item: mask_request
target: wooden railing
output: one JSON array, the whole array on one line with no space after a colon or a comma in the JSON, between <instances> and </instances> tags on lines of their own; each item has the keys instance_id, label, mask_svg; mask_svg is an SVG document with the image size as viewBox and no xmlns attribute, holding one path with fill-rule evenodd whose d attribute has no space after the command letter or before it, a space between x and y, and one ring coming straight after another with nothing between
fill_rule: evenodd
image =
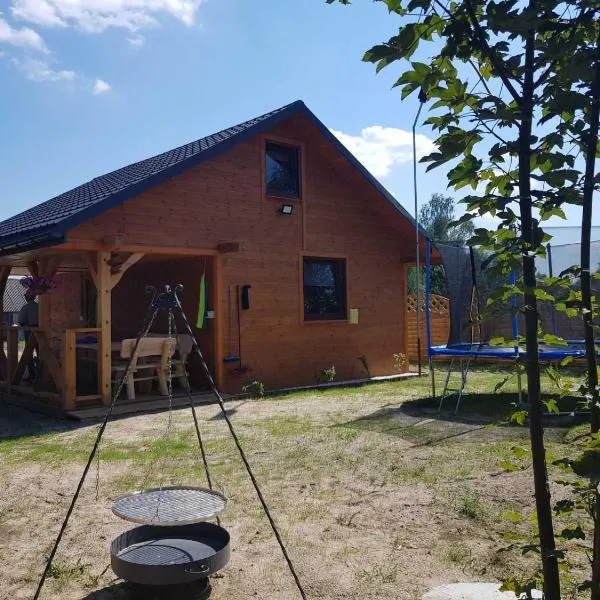
<instances>
[{"instance_id":1,"label":"wooden railing","mask_svg":"<svg viewBox=\"0 0 600 600\"><path fill-rule=\"evenodd\" d=\"M0 329L2 342L0 346L0 383L8 389L17 388L22 384L23 378L28 367L33 364L33 357L35 351L43 368L43 375L50 377L56 389L60 391L63 386L62 374L58 358L51 346L47 332L42 329L35 327L12 326L2 325ZM21 331L26 333L26 340L21 354L19 357L19 335ZM6 352L4 348L6 343Z\"/></svg>"},{"instance_id":2,"label":"wooden railing","mask_svg":"<svg viewBox=\"0 0 600 600\"><path fill-rule=\"evenodd\" d=\"M17 390L43 398L51 397L58 400L64 410L74 410L78 402L82 402L101 399L100 383L97 383L97 394L77 395L77 346L78 336L92 335L96 337L97 356L101 356L102 349L101 328L82 328L65 330L61 349L57 352L51 347L50 340L46 332L39 328L2 325L0 329L0 385L9 391ZM33 364L33 353L37 353L43 371L42 376L46 379L51 379L56 392L41 391L23 384L23 379L27 368ZM97 362L98 382L102 380L102 362L95 357L93 362ZM19 332L29 332L20 352Z\"/></svg>"},{"instance_id":3,"label":"wooden railing","mask_svg":"<svg viewBox=\"0 0 600 600\"><path fill-rule=\"evenodd\" d=\"M102 361L97 360L98 377L97 378L97 393L89 395L77 395L77 337L81 335L95 335L97 342L97 357L101 356L102 348L101 328L78 328L76 329L67 329L64 336L63 357L62 361L64 386L63 391L63 408L66 410L72 410L76 408L77 402L82 402L102 399L102 395L100 389L100 383L102 380Z\"/></svg>"}]
</instances>

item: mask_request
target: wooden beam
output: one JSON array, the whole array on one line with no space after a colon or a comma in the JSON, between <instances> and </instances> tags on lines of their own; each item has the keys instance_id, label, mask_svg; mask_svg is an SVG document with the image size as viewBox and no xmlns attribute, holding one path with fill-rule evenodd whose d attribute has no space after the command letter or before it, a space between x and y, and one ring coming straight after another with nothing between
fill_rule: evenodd
<instances>
[{"instance_id":1,"label":"wooden beam","mask_svg":"<svg viewBox=\"0 0 600 600\"><path fill-rule=\"evenodd\" d=\"M214 294L215 322L214 330L215 374L215 382L218 388L224 386L224 366L223 362L224 354L224 340L225 324L224 320L226 312L226 304L223 291L223 260L221 256L217 256L213 261L212 275L213 281L208 283L214 283ZM228 320L231 315L227 315Z\"/></svg>"},{"instance_id":2,"label":"wooden beam","mask_svg":"<svg viewBox=\"0 0 600 600\"><path fill-rule=\"evenodd\" d=\"M53 251L60 252L83 252L87 251L96 252L110 252L135 253L158 255L201 256L213 256L219 254L217 248L178 247L149 245L125 244L108 246L101 243L87 240L70 240L53 248Z\"/></svg>"},{"instance_id":3,"label":"wooden beam","mask_svg":"<svg viewBox=\"0 0 600 600\"><path fill-rule=\"evenodd\" d=\"M40 329L36 331L32 331L30 335L35 336L41 363L48 371L56 387L59 391L63 389L63 381L60 366L57 358L50 345L46 332Z\"/></svg>"},{"instance_id":4,"label":"wooden beam","mask_svg":"<svg viewBox=\"0 0 600 600\"><path fill-rule=\"evenodd\" d=\"M240 248L240 244L237 242L225 242L217 244L217 249L219 253L239 252Z\"/></svg>"},{"instance_id":5,"label":"wooden beam","mask_svg":"<svg viewBox=\"0 0 600 600\"><path fill-rule=\"evenodd\" d=\"M40 271L42 276L48 277L52 278L57 272L63 260L63 255L53 255L44 259L43 262L40 259Z\"/></svg>"},{"instance_id":6,"label":"wooden beam","mask_svg":"<svg viewBox=\"0 0 600 600\"><path fill-rule=\"evenodd\" d=\"M26 367L28 367L32 362L33 354L36 344L36 339L31 330L30 333L21 356L11 375L9 370L10 380L10 387L19 385L24 375ZM9 354L9 360L10 358L10 352Z\"/></svg>"},{"instance_id":7,"label":"wooden beam","mask_svg":"<svg viewBox=\"0 0 600 600\"><path fill-rule=\"evenodd\" d=\"M63 362L63 378L64 382L63 391L63 406L65 410L74 410L76 403L76 335L74 330L66 330L64 339Z\"/></svg>"},{"instance_id":8,"label":"wooden beam","mask_svg":"<svg viewBox=\"0 0 600 600\"><path fill-rule=\"evenodd\" d=\"M88 267L89 272L95 287L98 289L97 272L96 255L93 251L85 254L85 260Z\"/></svg>"},{"instance_id":9,"label":"wooden beam","mask_svg":"<svg viewBox=\"0 0 600 600\"><path fill-rule=\"evenodd\" d=\"M38 265L36 260L31 260L27 262L27 267L31 275L35 277L39 276Z\"/></svg>"},{"instance_id":10,"label":"wooden beam","mask_svg":"<svg viewBox=\"0 0 600 600\"><path fill-rule=\"evenodd\" d=\"M18 330L15 328L9 328L7 331L7 351L6 374L6 383L10 391L13 376L15 372L19 361L18 354Z\"/></svg>"},{"instance_id":11,"label":"wooden beam","mask_svg":"<svg viewBox=\"0 0 600 600\"><path fill-rule=\"evenodd\" d=\"M144 253L132 253L122 264L119 268L119 272L111 274L111 287L114 288L118 284L125 273L128 269L139 261L144 257Z\"/></svg>"},{"instance_id":12,"label":"wooden beam","mask_svg":"<svg viewBox=\"0 0 600 600\"><path fill-rule=\"evenodd\" d=\"M102 395L103 404L109 404L111 399L111 331L112 327L111 312L111 296L112 282L109 263L107 262L110 257L110 252L98 252L96 256L97 290L97 324L101 330L99 335L98 362L98 372L99 390Z\"/></svg>"}]
</instances>

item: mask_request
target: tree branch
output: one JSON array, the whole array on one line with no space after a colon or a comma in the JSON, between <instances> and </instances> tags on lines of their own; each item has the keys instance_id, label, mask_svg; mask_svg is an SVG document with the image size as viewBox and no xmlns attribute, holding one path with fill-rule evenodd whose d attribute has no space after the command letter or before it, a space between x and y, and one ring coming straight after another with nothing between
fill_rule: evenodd
<instances>
[{"instance_id":1,"label":"tree branch","mask_svg":"<svg viewBox=\"0 0 600 600\"><path fill-rule=\"evenodd\" d=\"M471 0L464 0L464 4L467 10L468 15L475 32L488 57L494 66L500 78L515 101L520 105L522 101L522 98L513 85L509 75L505 69L503 64L499 61L489 45L484 33L478 21L477 16L472 5ZM439 0L434 0L437 4Z\"/></svg>"}]
</instances>

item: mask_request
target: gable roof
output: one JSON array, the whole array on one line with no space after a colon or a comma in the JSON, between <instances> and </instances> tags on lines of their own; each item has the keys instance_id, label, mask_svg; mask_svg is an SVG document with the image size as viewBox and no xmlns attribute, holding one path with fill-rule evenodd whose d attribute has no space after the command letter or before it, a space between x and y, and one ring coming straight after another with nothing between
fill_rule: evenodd
<instances>
[{"instance_id":1,"label":"gable roof","mask_svg":"<svg viewBox=\"0 0 600 600\"><path fill-rule=\"evenodd\" d=\"M9 278L6 283L3 300L2 308L3 312L8 313L19 312L26 303L24 296L25 290L21 284L19 279Z\"/></svg>"},{"instance_id":2,"label":"gable roof","mask_svg":"<svg viewBox=\"0 0 600 600\"><path fill-rule=\"evenodd\" d=\"M61 243L69 230L116 206L158 184L224 152L234 145L258 134L293 116L302 115L308 118L367 179L372 185L378 189L411 224L415 225L413 218L396 200L307 107L300 100L240 124L101 176L12 217L0 223L0 256Z\"/></svg>"}]
</instances>

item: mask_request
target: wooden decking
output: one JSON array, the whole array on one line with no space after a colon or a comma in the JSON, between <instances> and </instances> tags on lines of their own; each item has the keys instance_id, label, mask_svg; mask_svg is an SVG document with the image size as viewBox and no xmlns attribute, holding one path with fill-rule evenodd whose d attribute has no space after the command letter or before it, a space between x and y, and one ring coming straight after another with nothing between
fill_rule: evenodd
<instances>
[{"instance_id":1,"label":"wooden decking","mask_svg":"<svg viewBox=\"0 0 600 600\"><path fill-rule=\"evenodd\" d=\"M146 395L132 401L124 399L118 400L113 411L113 416L120 416L132 414L138 414L168 410L169 405L169 401L168 397L157 395ZM67 411L65 416L81 420L97 420L104 417L107 410L107 406L101 406ZM211 391L193 393L192 397L195 404L210 404L215 402L215 396ZM189 407L189 398L183 393L173 395L172 403L172 407L177 409Z\"/></svg>"}]
</instances>

